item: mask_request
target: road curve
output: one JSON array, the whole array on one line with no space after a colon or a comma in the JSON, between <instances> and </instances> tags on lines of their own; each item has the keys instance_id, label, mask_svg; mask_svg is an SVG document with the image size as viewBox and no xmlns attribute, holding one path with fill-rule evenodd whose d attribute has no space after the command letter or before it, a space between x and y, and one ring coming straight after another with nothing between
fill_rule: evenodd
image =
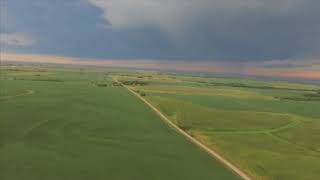
<instances>
[{"instance_id":1,"label":"road curve","mask_svg":"<svg viewBox=\"0 0 320 180\"><path fill-rule=\"evenodd\" d=\"M176 125L170 120L161 112L150 103L137 93L131 89L127 86L116 80L116 81L120 83L129 91L141 100L155 112L168 124L178 132L183 135L192 142L204 150L210 155L214 158L218 160L228 168L230 169L236 174L245 180L252 180L252 178L250 177L245 173L227 160L215 151L211 149L196 139L191 136L183 130Z\"/></svg>"}]
</instances>

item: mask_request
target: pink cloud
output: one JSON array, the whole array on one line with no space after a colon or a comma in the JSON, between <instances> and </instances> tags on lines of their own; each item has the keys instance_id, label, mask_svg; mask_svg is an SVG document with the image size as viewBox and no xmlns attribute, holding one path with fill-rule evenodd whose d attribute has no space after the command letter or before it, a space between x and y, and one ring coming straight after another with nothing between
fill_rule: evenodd
<instances>
[{"instance_id":1,"label":"pink cloud","mask_svg":"<svg viewBox=\"0 0 320 180\"><path fill-rule=\"evenodd\" d=\"M208 62L174 62L168 61L146 60L113 60L109 59L105 60L89 59L85 59L68 57L50 56L46 55L26 54L5 53L1 53L1 57L3 61L15 61L22 62L45 63L57 64L76 65L88 65L106 67L132 68L141 69L163 70L184 71L198 72L217 73L221 73L225 71L224 67L220 65L214 63Z\"/></svg>"},{"instance_id":2,"label":"pink cloud","mask_svg":"<svg viewBox=\"0 0 320 180\"><path fill-rule=\"evenodd\" d=\"M244 74L249 75L259 76L274 77L294 78L309 79L320 79L320 70L310 70L300 69L302 70L296 69L293 70L289 69L273 69L254 67L247 67L243 72Z\"/></svg>"}]
</instances>

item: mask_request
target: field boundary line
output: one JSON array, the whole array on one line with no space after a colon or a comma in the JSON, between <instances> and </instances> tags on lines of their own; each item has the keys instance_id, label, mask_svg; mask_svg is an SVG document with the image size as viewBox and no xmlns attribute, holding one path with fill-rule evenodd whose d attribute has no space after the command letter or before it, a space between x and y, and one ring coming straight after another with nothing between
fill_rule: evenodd
<instances>
[{"instance_id":1,"label":"field boundary line","mask_svg":"<svg viewBox=\"0 0 320 180\"><path fill-rule=\"evenodd\" d=\"M10 96L6 96L0 97L0 101L4 101L18 97L30 95L35 93L35 91L31 90L27 90L22 93Z\"/></svg>"},{"instance_id":2,"label":"field boundary line","mask_svg":"<svg viewBox=\"0 0 320 180\"><path fill-rule=\"evenodd\" d=\"M141 100L148 106L168 124L177 131L184 136L193 143L204 150L212 157L219 161L224 165L231 170L237 175L245 180L252 180L252 178L248 176L248 175L238 168L215 151L211 149L190 135L180 128L170 120L161 112L150 103L138 94L128 87L120 82L125 88Z\"/></svg>"},{"instance_id":3,"label":"field boundary line","mask_svg":"<svg viewBox=\"0 0 320 180\"><path fill-rule=\"evenodd\" d=\"M46 120L44 120L36 123L31 127L26 130L23 134L23 137L25 137L29 134L34 130L47 123L51 120L48 119Z\"/></svg>"}]
</instances>

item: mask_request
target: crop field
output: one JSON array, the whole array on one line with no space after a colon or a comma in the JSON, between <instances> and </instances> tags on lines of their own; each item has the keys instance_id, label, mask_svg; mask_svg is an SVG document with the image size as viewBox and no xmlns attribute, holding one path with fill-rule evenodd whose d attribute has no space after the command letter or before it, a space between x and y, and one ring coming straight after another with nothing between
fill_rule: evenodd
<instances>
[{"instance_id":1,"label":"crop field","mask_svg":"<svg viewBox=\"0 0 320 180\"><path fill-rule=\"evenodd\" d=\"M223 78L167 73L151 73L138 72L130 74L120 73L114 76L119 80L138 93L178 126L186 132L219 153L239 167L255 179L296 180L311 180L320 179L320 86L299 83L283 82L273 80L263 81L255 79Z\"/></svg>"},{"instance_id":2,"label":"crop field","mask_svg":"<svg viewBox=\"0 0 320 180\"><path fill-rule=\"evenodd\" d=\"M92 69L52 67L6 66L1 70L0 91L0 180L104 180L108 179L113 180L231 180L240 178L215 159L164 123L152 110L120 84L112 79L116 77L127 79L129 84L133 79L138 78L136 73L119 73L106 70L100 71ZM279 110L270 104L270 112L251 112L245 109L250 107L242 106L241 114L262 119L239 122L235 119L234 124L230 118L238 117L233 114L227 115L226 111L220 110L217 103L210 101L206 98L197 98L196 93L191 93L197 89L191 89L181 93L175 92L175 87L166 89L169 82L178 83L193 84L193 80L177 79L170 76L159 76L149 78L150 82L157 82L154 87L145 86L146 98L156 105L180 125L200 137L206 137L205 142L209 142L235 161L251 170L258 168L263 175L274 175L290 177L304 169L306 177L315 177L319 171L319 142L313 141L319 137L319 124L317 120L319 113L311 109L300 109L306 105L298 105L307 102L292 103L291 107L278 104L285 111L297 109L302 112L281 114L273 111ZM209 97L215 99L214 94L220 91L220 101L225 101L224 106L228 106L234 98L240 102L244 100L256 101L259 105L253 107L258 108L263 106L260 98L267 102L271 101L266 94L258 92L235 90L236 96L240 98L224 96L224 90L202 90L198 97ZM288 158L296 156L292 161L291 168L298 168L294 171L286 171L282 174L273 169L268 169L274 164L281 164L273 159ZM260 144L270 147L270 151L265 148L265 153L259 152ZM226 114L218 123L213 123L218 118L215 113L219 116ZM185 110L193 109L194 114L186 114ZM196 122L196 117L206 117L204 113L208 113L207 118L203 118ZM273 116L277 119L270 120L271 124L264 122ZM252 131L260 131L264 133L245 134ZM267 162L263 161L267 156L272 157L276 155ZM255 160L259 161L258 165L251 166ZM309 107L315 107L319 103L315 102ZM275 144L262 143L267 140ZM246 100L246 96L255 98ZM269 129L276 129L271 133ZM238 135L238 131L245 132ZM314 112L309 117L309 112ZM226 128L222 125L226 122Z\"/></svg>"}]
</instances>

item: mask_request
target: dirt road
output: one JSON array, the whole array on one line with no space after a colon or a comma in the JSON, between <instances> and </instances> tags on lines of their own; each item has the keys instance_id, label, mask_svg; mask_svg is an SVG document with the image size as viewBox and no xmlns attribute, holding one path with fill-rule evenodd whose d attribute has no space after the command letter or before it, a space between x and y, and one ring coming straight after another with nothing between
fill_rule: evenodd
<instances>
[{"instance_id":1,"label":"dirt road","mask_svg":"<svg viewBox=\"0 0 320 180\"><path fill-rule=\"evenodd\" d=\"M127 86L123 85L126 89L132 93L137 97L140 99L155 112L168 124L178 132L185 136L188 139L192 142L200 147L210 154L213 157L218 160L222 163L228 168L245 180L251 180L252 178L250 177L245 173L220 155L215 151L209 148L196 139L191 136L187 133L181 129L170 120L161 112L157 109L150 103L142 97L137 93L131 89Z\"/></svg>"}]
</instances>

